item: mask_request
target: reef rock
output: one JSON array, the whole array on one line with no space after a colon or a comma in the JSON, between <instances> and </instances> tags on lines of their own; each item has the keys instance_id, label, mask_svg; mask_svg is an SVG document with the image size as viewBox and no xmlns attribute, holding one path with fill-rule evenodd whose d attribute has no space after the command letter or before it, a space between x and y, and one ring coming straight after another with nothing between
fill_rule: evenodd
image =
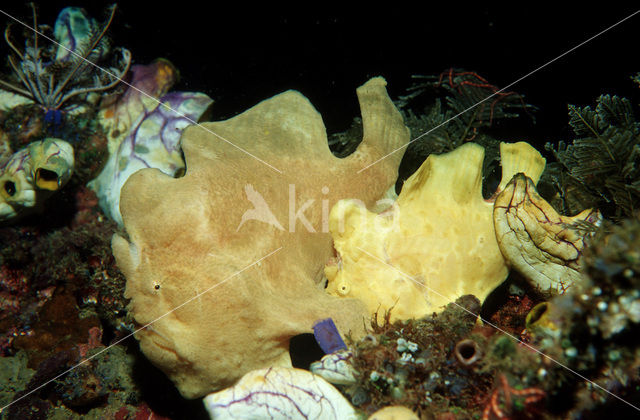
<instances>
[{"instance_id":1,"label":"reef rock","mask_svg":"<svg viewBox=\"0 0 640 420\"><path fill-rule=\"evenodd\" d=\"M154 169L142 169L131 176L122 189L120 208L128 237L114 235L113 252L127 279L126 296L131 298L130 311L138 324L149 326L136 334L145 355L171 378L185 397L193 398L230 386L248 371L273 366L290 366L289 339L296 334L311 332L315 321L331 317L343 335L350 331L356 337L364 332L365 307L359 300L330 297L323 289L323 267L333 251L328 226L329 208L340 199L353 196L372 206L395 181L402 153L395 153L363 172L357 171L408 143L409 131L387 94L384 80L376 77L357 89L363 124L363 140L356 151L345 159L335 158L328 148L326 130L319 114L304 96L294 91L283 92L228 120L187 127L181 139L187 168L184 177L174 178Z\"/></svg>"}]
</instances>

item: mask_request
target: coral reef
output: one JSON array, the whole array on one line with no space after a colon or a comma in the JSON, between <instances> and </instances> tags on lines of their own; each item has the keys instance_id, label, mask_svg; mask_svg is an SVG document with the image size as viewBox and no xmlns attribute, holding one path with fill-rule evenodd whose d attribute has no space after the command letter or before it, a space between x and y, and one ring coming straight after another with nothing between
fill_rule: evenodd
<instances>
[{"instance_id":1,"label":"coral reef","mask_svg":"<svg viewBox=\"0 0 640 420\"><path fill-rule=\"evenodd\" d=\"M9 210L17 215L0 227L0 352L3 369L16 383L2 383L2 418L114 418L124 420L128 418L174 419L176 410L191 418L205 418L206 414L201 406L190 405L177 394L161 373L146 362L133 343L125 343L96 356L108 343L126 336L132 325L126 317L123 276L115 266L109 240L117 226L100 213L97 196L84 185L102 169L108 153L108 140L116 132L99 125L107 120L99 118L96 104L107 90L115 93L110 98L119 99L113 77L123 77L130 60L129 52L124 50L110 77L104 77L75 54L64 55L62 46L54 53L49 44L39 45L41 38L35 39L32 32L25 32L26 50L13 52L29 60L37 53L47 77L46 83L28 79L34 86L60 89L59 102L45 102L56 98L28 98L17 93L0 91L0 170L3 179L0 202L5 206L7 196L22 197L23 183L15 182L19 175L36 194L34 207L12 206ZM101 28L80 9L67 7L58 18L57 39L74 52L104 65L110 48L104 33L108 24ZM92 359L52 382L47 382L87 358ZM14 27L7 30L7 40L15 46L16 32ZM162 389L163 400L147 394L155 388ZM19 87L21 79L3 79ZM167 61L158 61L165 68L172 68ZM49 27L38 26L48 36ZM73 164L63 171L61 163ZM96 43L92 53L88 43ZM11 366L24 366L24 372ZM17 56L12 60L19 65Z\"/></svg>"},{"instance_id":2,"label":"coral reef","mask_svg":"<svg viewBox=\"0 0 640 420\"><path fill-rule=\"evenodd\" d=\"M12 357L0 357L0 383L2 386L0 389L0 406L4 406L12 401L14 394L22 390L22 386L29 382L35 371L27 367L28 359L24 351L20 351Z\"/></svg>"},{"instance_id":3,"label":"coral reef","mask_svg":"<svg viewBox=\"0 0 640 420\"><path fill-rule=\"evenodd\" d=\"M59 286L51 299L47 301L39 312L39 318L33 323L30 334L18 337L14 341L14 348L25 350L29 357L29 367L35 368L52 353L60 353L73 350L78 351L78 343L86 343L89 339L88 331L93 328L98 328L100 323L96 315L81 317L76 302L75 296L66 289Z\"/></svg>"},{"instance_id":4,"label":"coral reef","mask_svg":"<svg viewBox=\"0 0 640 420\"><path fill-rule=\"evenodd\" d=\"M124 281L120 273L115 269L113 259L109 247L109 238L114 226L109 223L101 223L88 216L83 224L75 229L66 228L44 234L32 228L28 229L23 228L21 232L11 228L0 229L0 239L5 244L0 255L0 264L2 271L0 278L0 292L5 299L0 312L0 330L5 338L11 341L24 334L31 335L36 315L53 296L58 294L56 290L65 287L73 302L77 301L82 310L95 309L106 323L118 328L123 320L124 299L123 292ZM48 322L55 322L61 318L57 317L48 318ZM71 322L78 317L74 316L63 322ZM44 345L45 352L54 350Z\"/></svg>"},{"instance_id":5,"label":"coral reef","mask_svg":"<svg viewBox=\"0 0 640 420\"><path fill-rule=\"evenodd\" d=\"M115 267L109 244L114 225L103 218L95 208L97 201L93 195L94 204L86 197L92 193L86 189L79 192L75 218L69 219L69 226L57 227L58 219L46 217L37 220L25 219L21 225L0 228L0 293L2 300L0 307L0 350L5 361L21 356L38 375L22 381L21 394L15 393L8 403L48 381L82 358L92 354L93 349L102 348L102 340L110 340L114 334L122 334L126 329L124 314L125 301L123 295L124 279ZM7 411L8 418L45 418L59 411L62 418L81 418L79 413L97 404L101 412L103 399L91 397L95 374L84 372L67 380L64 387L53 384L13 405ZM54 205L52 213L67 212L67 207ZM120 398L126 399L130 393L130 388L120 394ZM114 367L123 363L123 359L108 369L112 373L117 372ZM88 386L86 395L81 392L82 382ZM57 403L66 392L65 403ZM132 366L129 358L125 365ZM103 326L109 330L103 334Z\"/></svg>"},{"instance_id":6,"label":"coral reef","mask_svg":"<svg viewBox=\"0 0 640 420\"><path fill-rule=\"evenodd\" d=\"M132 343L116 346L52 382L47 382L84 359L93 357L109 343L129 334L131 323L125 317L124 278L115 266L109 240L117 226L100 213L97 196L84 185L103 168L108 149L107 135L114 133L101 125L96 105L107 90L114 92L113 98L118 98L114 77L123 77L130 60L129 51L122 51L122 58L107 77L79 56L103 65L109 57L110 43L104 35L109 23L100 27L79 8L66 8L59 14L55 38L72 51L65 54L63 47L55 49L25 30L25 51L15 49L10 64L20 66L26 81L38 89L49 89L44 97L31 95L30 91L0 91L0 160L1 174L0 206L9 223L0 224L0 358L7 381L1 382L2 418L117 418L174 418L179 406L190 418L206 418L202 406L190 406L175 391L167 393L172 387L157 370L147 363L140 367L143 357ZM13 46L18 45L18 34L14 25L6 31L7 41ZM23 80L15 74L3 80L20 89ZM155 387L162 390L164 400L146 394ZM41 24L38 28L47 36L53 31ZM15 204L26 194L31 201ZM48 80L36 80L34 71ZM30 64L30 59L37 59L39 67ZM59 96L49 96L58 90ZM165 69L172 66L162 62Z\"/></svg>"},{"instance_id":7,"label":"coral reef","mask_svg":"<svg viewBox=\"0 0 640 420\"><path fill-rule=\"evenodd\" d=\"M584 284L533 308L527 317L526 328L520 336L505 330L518 331L524 323L523 315L493 316L490 325L478 323L479 303L474 297L466 296L447 306L443 312L418 319L392 322L388 311L381 323L373 317L371 333L362 339L349 342L349 350L330 354L312 365L312 370L338 387L363 414L370 414L384 407L396 405L407 407L421 418L481 418L486 420L508 418L576 418L613 409L624 416L635 415L635 409L617 398L636 406L638 395L632 391L640 381L638 370L640 351L633 339L640 324L637 276L640 220L626 220L621 227L607 224L607 230L601 230L584 252Z\"/></svg>"},{"instance_id":8,"label":"coral reef","mask_svg":"<svg viewBox=\"0 0 640 420\"><path fill-rule=\"evenodd\" d=\"M586 410L602 409L611 404L620 404L612 394L624 399L635 398L637 404L638 396L627 394L634 385L639 383L638 367L640 363L640 350L634 340L640 328L640 254L640 219L625 219L618 226L608 223L601 229L585 252L584 263L587 282L584 288L555 298L536 311L528 321L533 343L546 353L554 355L572 370L593 381L575 381L571 374L558 367L555 375L563 381L565 387L572 383L571 388L576 397L576 403L572 409L574 417Z\"/></svg>"},{"instance_id":9,"label":"coral reef","mask_svg":"<svg viewBox=\"0 0 640 420\"><path fill-rule=\"evenodd\" d=\"M7 409L5 418L44 418L73 420L88 419L135 419L139 418L165 420L171 417L160 416L145 403L140 402L144 397L139 385L140 381L136 376L134 369L141 369L135 363L136 354L128 354L124 347L115 347L106 352L102 352L105 346L99 345L87 354L93 358L51 382L51 380L78 362L77 354L67 351L57 353L42 362L35 373L30 373L30 380L26 385L26 389L13 395L13 400L22 397ZM41 387L34 393L27 395L26 391L36 388Z\"/></svg>"},{"instance_id":10,"label":"coral reef","mask_svg":"<svg viewBox=\"0 0 640 420\"><path fill-rule=\"evenodd\" d=\"M328 137L322 119L306 98L294 91L282 93L231 119L185 128L204 118L212 99L202 93L170 92L179 73L167 59L132 67L131 53L106 38L116 10L112 5L102 25L80 8L63 8L53 28L40 24L33 5L33 31L10 25L5 32L9 72L0 78L0 121L0 418L155 420L282 416L296 418L419 419L592 418L638 406L640 352L635 339L640 331L639 131L630 101L616 96L601 95L595 108L569 106L570 123L576 139L546 148L555 157L536 186L545 159L524 144L499 145L496 125L533 110L518 93L503 91L475 72L452 68L435 77L424 77L393 106L381 78L372 79L357 90L363 116L346 132ZM291 339L317 340L301 350ZM407 126L417 136L400 158L409 138ZM488 296L511 270L508 281ZM502 181L496 178L502 152ZM213 391L203 400L186 401ZM60 45L42 41L48 35ZM134 332L139 341L125 339Z\"/></svg>"},{"instance_id":11,"label":"coral reef","mask_svg":"<svg viewBox=\"0 0 640 420\"><path fill-rule=\"evenodd\" d=\"M491 372L482 370L486 339L471 334L475 329L476 315L480 309L479 301L471 296L464 296L446 307L443 312L422 318L390 323L391 315L388 311L381 322L373 320L371 333L361 340L350 343L351 353L346 363L352 371L351 380L335 382L361 412L370 415L383 407L397 405L408 407L422 418L428 418L448 412L459 413L463 419L482 409L482 396L491 389ZM326 375L326 370L317 372L330 381L335 375ZM460 362L460 351L464 356ZM483 351L475 351L481 347Z\"/></svg>"},{"instance_id":12,"label":"coral reef","mask_svg":"<svg viewBox=\"0 0 640 420\"><path fill-rule=\"evenodd\" d=\"M152 169L137 171L123 186L120 206L128 239L114 235L113 250L119 266L127 277L126 296L131 298L130 311L138 325L148 326L136 334L144 353L173 380L184 396L194 398L230 385L248 371L272 365L289 365L288 343L291 336L310 331L315 321L331 317L343 335L351 331L358 336L363 330L364 307L358 300L332 298L322 290L322 267L332 253L331 238L324 226L329 207L341 198L356 196L371 206L395 181L400 154L389 157L367 173L353 174L359 169L408 141L408 133L399 114L387 95L383 78L373 78L357 90L365 129L364 140L354 154L344 159L335 158L328 149L325 129L319 114L301 94L291 91L278 95L229 120L186 128L181 141L187 167L186 176L175 179ZM277 221L289 219L287 231ZM327 207L308 209L315 202ZM233 144L220 140L233 138Z\"/></svg>"}]
</instances>

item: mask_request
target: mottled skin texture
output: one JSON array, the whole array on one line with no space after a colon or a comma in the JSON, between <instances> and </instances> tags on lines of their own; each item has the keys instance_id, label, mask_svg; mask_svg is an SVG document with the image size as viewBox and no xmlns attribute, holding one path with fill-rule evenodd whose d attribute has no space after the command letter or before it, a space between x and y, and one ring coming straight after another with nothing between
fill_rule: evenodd
<instances>
[{"instance_id":1,"label":"mottled skin texture","mask_svg":"<svg viewBox=\"0 0 640 420\"><path fill-rule=\"evenodd\" d=\"M188 127L183 134L182 143L187 169L184 177L175 179L153 169L144 169L131 176L122 189L121 209L128 238L114 235L113 250L119 266L127 277L126 297L131 298L130 311L138 324L143 325L153 321L207 289L215 287L136 334L145 355L171 378L185 397L194 398L231 385L246 372L263 367L290 365L288 347L291 336L311 331L314 321L331 316L343 335L350 331L357 336L364 331L364 304L354 299L339 299L324 293L322 281L323 266L332 254L332 239L325 226L331 206L341 198L356 197L371 205L394 183L402 153L398 152L358 175L358 170L406 143L410 137L400 115L387 96L384 79L374 78L358 89L365 136L356 152L345 159L334 158L328 147L325 128L319 114L301 94L291 91L276 96L229 120ZM284 230L260 221L248 220L238 229L244 213L254 207L245 194L247 184L260 194ZM300 219L290 227L290 185L295 186L295 214L309 200L315 200L303 213L316 232L309 232ZM221 137L277 168L281 173L217 137ZM241 272L236 273L276 250L274 254Z\"/></svg>"},{"instance_id":2,"label":"mottled skin texture","mask_svg":"<svg viewBox=\"0 0 640 420\"><path fill-rule=\"evenodd\" d=\"M417 318L442 310L450 302L463 295L471 294L482 300L508 276L508 265L500 250L495 233L493 215L493 200L484 200L482 194L482 167L484 149L476 144L468 143L451 152L440 155L430 155L420 168L406 181L394 207L385 214L378 214L364 210L349 200L340 201L331 211L330 226L340 263L327 266L326 273L329 281L327 292L333 295L363 300L372 316L391 309L391 320ZM499 191L518 172L524 171L537 180L544 167L545 161L536 150L526 143L501 144L502 179ZM345 220L346 229L341 232L339 228L340 220Z\"/></svg>"}]
</instances>

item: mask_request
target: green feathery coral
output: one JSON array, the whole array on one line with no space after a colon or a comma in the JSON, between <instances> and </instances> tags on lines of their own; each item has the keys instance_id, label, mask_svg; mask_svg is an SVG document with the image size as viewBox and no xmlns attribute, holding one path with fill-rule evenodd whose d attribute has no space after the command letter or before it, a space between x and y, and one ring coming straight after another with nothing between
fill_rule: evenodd
<instances>
[{"instance_id":1,"label":"green feathery coral","mask_svg":"<svg viewBox=\"0 0 640 420\"><path fill-rule=\"evenodd\" d=\"M572 213L581 208L595 206L602 210L605 216L616 218L629 217L640 208L640 125L635 119L631 103L627 99L608 95L601 95L594 110L589 105L581 108L569 104L569 123L576 136L571 145L560 141L557 148L547 143L546 149L552 151L558 163L551 164L547 176L551 179L557 193L555 201L562 209Z\"/></svg>"}]
</instances>

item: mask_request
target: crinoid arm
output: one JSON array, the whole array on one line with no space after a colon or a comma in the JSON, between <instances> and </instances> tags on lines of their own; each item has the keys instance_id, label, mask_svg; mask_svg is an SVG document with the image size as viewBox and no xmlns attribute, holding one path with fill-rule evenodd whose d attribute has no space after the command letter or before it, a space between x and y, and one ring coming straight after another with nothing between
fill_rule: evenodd
<instances>
[{"instance_id":1,"label":"crinoid arm","mask_svg":"<svg viewBox=\"0 0 640 420\"><path fill-rule=\"evenodd\" d=\"M30 99L41 105L47 110L59 110L71 100L88 93L104 91L114 88L129 70L131 63L131 53L123 48L115 65L108 70L104 70L97 64L111 52L110 44L105 35L113 20L116 9L115 5L110 8L108 18L105 24L101 26L82 9L72 7L63 9L58 16L54 31L48 25L38 25L36 9L33 5L33 30L26 33L24 50L19 49L12 39L10 25L5 29L5 40L12 52L8 58L9 64L14 76L12 80L0 79L0 87ZM47 33L57 42L40 45L38 36L50 39Z\"/></svg>"},{"instance_id":2,"label":"crinoid arm","mask_svg":"<svg viewBox=\"0 0 640 420\"><path fill-rule=\"evenodd\" d=\"M114 66L108 70L104 70L104 73L110 81L104 82L101 77L97 76L94 79L94 85L87 87L74 89L70 91L60 99L60 106L75 96L95 92L110 90L120 83L129 70L131 63L131 55L130 51L126 49L122 49L122 58L119 64L124 67L120 70Z\"/></svg>"}]
</instances>

